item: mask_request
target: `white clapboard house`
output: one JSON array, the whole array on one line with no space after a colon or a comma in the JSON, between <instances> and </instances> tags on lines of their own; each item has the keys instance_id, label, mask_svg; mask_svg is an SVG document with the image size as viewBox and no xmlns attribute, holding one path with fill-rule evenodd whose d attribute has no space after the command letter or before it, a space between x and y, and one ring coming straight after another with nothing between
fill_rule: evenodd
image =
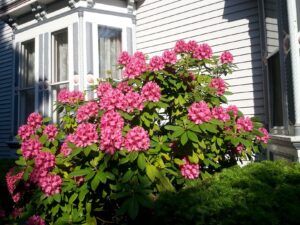
<instances>
[{"instance_id":1,"label":"white clapboard house","mask_svg":"<svg viewBox=\"0 0 300 225\"><path fill-rule=\"evenodd\" d=\"M272 159L284 158L295 161L300 161L300 59L299 55L300 1L296 0L0 0L0 157L9 157L14 153L16 145L15 138L18 126L23 123L30 112L36 111L53 117L53 102L60 88L65 87L72 89L86 90L95 79L107 76L105 71L112 70L111 76L116 79L120 78L120 73L115 70L116 58L119 52L124 50L131 53L137 50L143 51L150 56L161 54L163 50L172 48L177 40L182 39L187 41L192 39L198 42L210 44L216 54L228 49L233 53L238 70L226 78L234 95L229 97L230 103L235 104L247 115L260 117L271 132L271 143L269 147L268 157Z\"/></svg>"}]
</instances>

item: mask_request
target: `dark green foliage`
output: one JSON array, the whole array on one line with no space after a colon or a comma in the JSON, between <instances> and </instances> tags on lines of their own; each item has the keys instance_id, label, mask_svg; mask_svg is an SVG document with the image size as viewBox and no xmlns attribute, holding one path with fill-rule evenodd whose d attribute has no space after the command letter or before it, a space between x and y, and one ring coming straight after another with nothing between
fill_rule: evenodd
<instances>
[{"instance_id":1,"label":"dark green foliage","mask_svg":"<svg viewBox=\"0 0 300 225\"><path fill-rule=\"evenodd\" d=\"M266 161L261 163L254 163L243 168L235 167L226 169L210 178L203 181L195 181L189 184L187 188L177 193L166 193L162 195L156 203L155 216L155 224L174 225L240 225L251 225L255 224L260 225L296 225L300 224L300 164L293 164L281 161L275 162Z\"/></svg>"}]
</instances>

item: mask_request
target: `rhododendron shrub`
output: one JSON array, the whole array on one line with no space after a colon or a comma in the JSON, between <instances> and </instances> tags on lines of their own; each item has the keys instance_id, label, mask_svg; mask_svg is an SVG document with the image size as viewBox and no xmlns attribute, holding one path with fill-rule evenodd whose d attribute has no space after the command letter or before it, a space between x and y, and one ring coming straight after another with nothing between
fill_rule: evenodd
<instances>
[{"instance_id":1,"label":"rhododendron shrub","mask_svg":"<svg viewBox=\"0 0 300 225\"><path fill-rule=\"evenodd\" d=\"M151 203L161 191L177 191L184 186L187 180L202 178L236 162L243 159L251 159L268 141L268 132L256 119L245 116L233 105L227 105L227 84L222 77L231 73L234 66L232 53L226 52L219 57L213 55L212 49L207 43L199 44L194 41L185 42L181 40L176 43L175 47L149 59L140 51L130 56L126 51L120 54L118 61L124 79L120 82L109 80L100 82L94 89L94 99L85 100L84 93L63 89L58 96L57 109L61 116L59 124L51 124L49 119L44 119L36 112L29 116L27 124L20 127L18 134L21 146L17 163L20 169L18 174L8 174L8 186L17 208L23 208L21 218L28 220L27 224L37 223L42 224L79 224L101 224L104 220L113 223L129 223L128 218L136 218L140 207L151 207Z\"/></svg>"}]
</instances>

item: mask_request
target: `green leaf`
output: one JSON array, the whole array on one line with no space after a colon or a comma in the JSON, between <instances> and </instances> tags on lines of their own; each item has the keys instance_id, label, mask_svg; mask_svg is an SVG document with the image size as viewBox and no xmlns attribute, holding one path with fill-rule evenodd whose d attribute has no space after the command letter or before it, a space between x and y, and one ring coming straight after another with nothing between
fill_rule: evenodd
<instances>
[{"instance_id":1,"label":"green leaf","mask_svg":"<svg viewBox=\"0 0 300 225\"><path fill-rule=\"evenodd\" d=\"M178 126L166 125L165 128L167 130L171 130L175 131L180 130L184 130L182 127Z\"/></svg>"},{"instance_id":2,"label":"green leaf","mask_svg":"<svg viewBox=\"0 0 300 225\"><path fill-rule=\"evenodd\" d=\"M174 159L174 163L180 166L185 164L183 160L176 158Z\"/></svg>"},{"instance_id":3,"label":"green leaf","mask_svg":"<svg viewBox=\"0 0 300 225\"><path fill-rule=\"evenodd\" d=\"M144 153L140 153L138 157L137 163L138 167L142 170L145 170L145 166L146 162L145 161L145 157Z\"/></svg>"},{"instance_id":4,"label":"green leaf","mask_svg":"<svg viewBox=\"0 0 300 225\"><path fill-rule=\"evenodd\" d=\"M39 139L39 140L41 144L45 144L46 143L48 139L47 135L42 135Z\"/></svg>"},{"instance_id":5,"label":"green leaf","mask_svg":"<svg viewBox=\"0 0 300 225\"><path fill-rule=\"evenodd\" d=\"M183 129L175 131L172 135L172 139L173 139L182 135L185 131L186 130Z\"/></svg>"},{"instance_id":6,"label":"green leaf","mask_svg":"<svg viewBox=\"0 0 300 225\"><path fill-rule=\"evenodd\" d=\"M194 142L199 142L197 135L193 132L191 131L187 131L187 135L190 140Z\"/></svg>"},{"instance_id":7,"label":"green leaf","mask_svg":"<svg viewBox=\"0 0 300 225\"><path fill-rule=\"evenodd\" d=\"M150 164L147 164L146 167L146 173L149 178L152 182L156 179L155 178L160 176L160 174L157 168L154 166Z\"/></svg>"},{"instance_id":8,"label":"green leaf","mask_svg":"<svg viewBox=\"0 0 300 225\"><path fill-rule=\"evenodd\" d=\"M70 177L79 176L83 176L89 174L91 171L91 169L78 169L80 170L76 170L72 172L68 175L70 175Z\"/></svg>"},{"instance_id":9,"label":"green leaf","mask_svg":"<svg viewBox=\"0 0 300 225\"><path fill-rule=\"evenodd\" d=\"M135 161L138 156L138 152L130 152L129 154L129 158L130 162L131 162Z\"/></svg>"},{"instance_id":10,"label":"green leaf","mask_svg":"<svg viewBox=\"0 0 300 225\"><path fill-rule=\"evenodd\" d=\"M134 174L132 171L132 170L129 169L124 175L122 178L122 182L126 183L127 182L131 179Z\"/></svg>"},{"instance_id":11,"label":"green leaf","mask_svg":"<svg viewBox=\"0 0 300 225\"><path fill-rule=\"evenodd\" d=\"M89 191L88 189L84 189L80 191L79 196L79 200L81 203L84 199L86 195Z\"/></svg>"},{"instance_id":12,"label":"green leaf","mask_svg":"<svg viewBox=\"0 0 300 225\"><path fill-rule=\"evenodd\" d=\"M163 187L165 191L169 191L174 192L175 190L174 186L173 186L168 178L169 177L164 176L160 176L159 179L160 183L161 181L162 187Z\"/></svg>"},{"instance_id":13,"label":"green leaf","mask_svg":"<svg viewBox=\"0 0 300 225\"><path fill-rule=\"evenodd\" d=\"M184 135L181 136L181 144L184 145L187 143L188 139L187 133L186 132L182 134Z\"/></svg>"},{"instance_id":14,"label":"green leaf","mask_svg":"<svg viewBox=\"0 0 300 225\"><path fill-rule=\"evenodd\" d=\"M59 203L61 200L61 195L60 194L56 194L52 196L55 201Z\"/></svg>"},{"instance_id":15,"label":"green leaf","mask_svg":"<svg viewBox=\"0 0 300 225\"><path fill-rule=\"evenodd\" d=\"M26 162L24 157L18 157L20 158L16 161L15 162L16 164L22 166L26 166Z\"/></svg>"},{"instance_id":16,"label":"green leaf","mask_svg":"<svg viewBox=\"0 0 300 225\"><path fill-rule=\"evenodd\" d=\"M83 151L85 156L88 157L92 149L89 147L85 147Z\"/></svg>"},{"instance_id":17,"label":"green leaf","mask_svg":"<svg viewBox=\"0 0 300 225\"><path fill-rule=\"evenodd\" d=\"M139 210L139 207L137 199L134 197L129 199L128 209L128 213L131 218L131 219L135 219L138 214Z\"/></svg>"},{"instance_id":18,"label":"green leaf","mask_svg":"<svg viewBox=\"0 0 300 225\"><path fill-rule=\"evenodd\" d=\"M73 193L73 194L70 198L68 203L71 204L77 199L78 195L78 193Z\"/></svg>"}]
</instances>

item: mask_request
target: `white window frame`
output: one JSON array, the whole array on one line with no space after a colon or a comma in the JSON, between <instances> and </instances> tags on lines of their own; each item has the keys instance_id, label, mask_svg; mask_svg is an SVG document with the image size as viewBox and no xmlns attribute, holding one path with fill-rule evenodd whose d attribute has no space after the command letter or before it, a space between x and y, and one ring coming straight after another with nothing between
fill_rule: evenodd
<instances>
[{"instance_id":1,"label":"white window frame","mask_svg":"<svg viewBox=\"0 0 300 225\"><path fill-rule=\"evenodd\" d=\"M70 52L70 47L71 49L70 42L71 37L70 29L68 27L54 31L50 33L50 50L51 60L50 65L51 63L51 69L49 85L49 101L50 105L48 115L52 118L53 122L57 123L57 113L58 112L54 111L55 107L55 101L53 100L57 99L57 95L54 94L55 87L59 87L61 85L66 85L67 89L71 89L70 74L70 58L72 58ZM68 56L67 74L68 78L64 81L55 82L56 68L55 69L56 64L55 55L56 46L55 39L55 35L66 31L67 32L68 42L68 48L67 52Z\"/></svg>"}]
</instances>

